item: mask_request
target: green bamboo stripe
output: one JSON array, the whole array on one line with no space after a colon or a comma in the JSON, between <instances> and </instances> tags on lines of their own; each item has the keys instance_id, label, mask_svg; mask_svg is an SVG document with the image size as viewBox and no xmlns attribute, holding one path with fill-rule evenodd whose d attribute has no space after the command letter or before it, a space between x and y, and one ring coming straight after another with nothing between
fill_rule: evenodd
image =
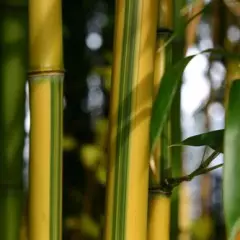
<instances>
[{"instance_id":1,"label":"green bamboo stripe","mask_svg":"<svg viewBox=\"0 0 240 240\"><path fill-rule=\"evenodd\" d=\"M172 133L171 140L171 144L173 144L177 142L181 142L181 125L180 118L181 120L180 107L180 93L181 95L180 88L176 93L175 97L171 111L171 129ZM176 237L179 233L179 223L178 225L179 219L179 188L178 188L173 191L173 193L171 199L171 224L170 239L172 240L176 239ZM182 172L182 158L181 154L182 152L182 148L180 147L178 148L171 148L172 168L172 173L173 177L180 176L181 176Z\"/></svg>"},{"instance_id":2,"label":"green bamboo stripe","mask_svg":"<svg viewBox=\"0 0 240 240\"><path fill-rule=\"evenodd\" d=\"M116 240L121 239L125 239L126 207L126 199L128 178L129 150L129 146L130 124L125 122L130 119L131 114L132 96L132 87L134 75L134 63L136 39L137 24L139 7L139 0L134 0L132 1L126 1L125 13L124 22L124 30L122 48L122 59L120 71L121 73L120 80L119 84L120 84L119 100L118 119L117 135L116 144L116 155L115 159L116 163L115 176L114 203L112 230L112 239Z\"/></svg>"},{"instance_id":3,"label":"green bamboo stripe","mask_svg":"<svg viewBox=\"0 0 240 240\"><path fill-rule=\"evenodd\" d=\"M181 13L181 9L186 6L186 4L189 2L186 0L179 0L177 1L173 1L173 24L174 30L175 32L185 28L186 20L185 16L182 16ZM184 34L176 37L178 41L180 38L181 42L183 37L184 38Z\"/></svg>"},{"instance_id":4,"label":"green bamboo stripe","mask_svg":"<svg viewBox=\"0 0 240 240\"><path fill-rule=\"evenodd\" d=\"M172 177L170 176L169 176L171 168L171 156L169 147L171 140L171 127L169 121L170 121L169 117L164 127L163 132L161 138L161 149L162 155L161 153L160 167L159 171L160 169L161 183L167 177ZM170 43L168 46L166 46L164 50L166 52L164 53L165 59L164 65L165 71L170 65L171 67L172 59L172 47ZM162 38L167 40L170 36L169 34L163 34L160 34L159 38Z\"/></svg>"},{"instance_id":5,"label":"green bamboo stripe","mask_svg":"<svg viewBox=\"0 0 240 240\"><path fill-rule=\"evenodd\" d=\"M161 157L160 164L160 179L161 183L163 183L166 177L167 164L168 160L168 144L169 138L168 129L168 125L169 124L165 124L161 137L161 154L160 159ZM166 122L168 123L168 121Z\"/></svg>"},{"instance_id":6,"label":"green bamboo stripe","mask_svg":"<svg viewBox=\"0 0 240 240\"><path fill-rule=\"evenodd\" d=\"M180 106L181 94L181 88L179 88L176 93L173 103L171 111L171 127L172 133L171 144L178 143L176 142L181 142L182 138L181 123L181 110ZM178 188L174 190L174 191L171 198L171 225L170 238L171 240L175 240L176 236L179 232L179 223L178 225L179 219L179 188ZM183 148L180 147L176 148L171 148L172 156L172 171L173 177L180 176L181 176L182 172L182 149ZM184 41L181 41L176 39L172 44L173 50L173 64L174 64L182 59L184 55Z\"/></svg>"},{"instance_id":7,"label":"green bamboo stripe","mask_svg":"<svg viewBox=\"0 0 240 240\"><path fill-rule=\"evenodd\" d=\"M171 146L171 131L170 120L168 120L165 125L163 129L163 132L161 138L161 154L160 159L161 157L160 164L160 179L161 183L164 183L164 181L167 177L171 177L171 172L172 168L171 163L172 165L171 158L171 152L169 146L170 144Z\"/></svg>"},{"instance_id":8,"label":"green bamboo stripe","mask_svg":"<svg viewBox=\"0 0 240 240\"><path fill-rule=\"evenodd\" d=\"M171 127L172 133L171 140L171 144L181 141L181 111L180 113L181 87L177 91L177 92L173 101L173 105L171 111ZM179 233L179 187L173 191L171 199L170 236L170 240L175 240ZM175 31L180 29L184 29L185 22L185 18L180 16L180 12L183 7L186 6L187 0L177 0L179 1L174 1L173 6L173 26ZM176 37L172 44L172 63L174 64L184 57L185 35L181 34ZM173 177L181 176L182 172L182 151L181 147L177 148L171 148L172 158L172 171Z\"/></svg>"},{"instance_id":9,"label":"green bamboo stripe","mask_svg":"<svg viewBox=\"0 0 240 240\"><path fill-rule=\"evenodd\" d=\"M63 109L62 102L62 94L63 82L62 84L63 75L50 76L51 86L51 148L50 171L50 229L50 240L61 240L61 207L62 189L61 191L62 185L62 151L61 145L62 137L62 113Z\"/></svg>"},{"instance_id":10,"label":"green bamboo stripe","mask_svg":"<svg viewBox=\"0 0 240 240\"><path fill-rule=\"evenodd\" d=\"M167 176L165 177L172 177L172 165L171 150L169 147L169 146L171 143L171 119L169 115L169 119L166 124L166 134L167 138L166 155L166 160L164 168L166 169L166 172ZM165 58L166 56L165 65L165 70L168 70L169 66L170 68L172 64L172 44L168 44L170 45L166 46L166 53ZM169 34L168 38L170 36Z\"/></svg>"}]
</instances>

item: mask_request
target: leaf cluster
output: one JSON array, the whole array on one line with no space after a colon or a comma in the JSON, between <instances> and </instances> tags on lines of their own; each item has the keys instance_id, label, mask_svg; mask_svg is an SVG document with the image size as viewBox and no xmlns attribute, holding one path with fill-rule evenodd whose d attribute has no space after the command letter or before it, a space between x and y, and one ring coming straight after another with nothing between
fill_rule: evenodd
<instances>
[{"instance_id":1,"label":"leaf cluster","mask_svg":"<svg viewBox=\"0 0 240 240\"><path fill-rule=\"evenodd\" d=\"M240 59L239 54L230 53L222 49L208 49L204 51L197 54L185 57L178 62L174 65L169 67L165 72L163 76L153 105L150 126L150 151L153 152L156 146L157 141L160 137L163 131L164 126L168 118L176 92L180 85L183 73L186 67L193 58L200 54L216 54L224 57L225 58L236 59ZM197 135L186 139L180 143L172 145L173 146L181 145L200 146L207 146L215 150L211 156L201 163L199 167L189 175L177 178L167 178L160 188L165 189L171 191L173 187L178 186L181 182L186 181L190 181L194 177L198 175L203 174L210 171L222 166L222 164L213 167L209 167L209 165L212 161L219 153L223 153L223 149L224 129L214 131Z\"/></svg>"}]
</instances>

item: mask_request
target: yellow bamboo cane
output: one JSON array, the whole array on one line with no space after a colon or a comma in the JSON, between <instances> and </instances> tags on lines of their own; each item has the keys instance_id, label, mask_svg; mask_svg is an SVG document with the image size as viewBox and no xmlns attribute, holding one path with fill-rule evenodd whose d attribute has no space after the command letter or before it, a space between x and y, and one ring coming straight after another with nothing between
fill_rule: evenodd
<instances>
[{"instance_id":1,"label":"yellow bamboo cane","mask_svg":"<svg viewBox=\"0 0 240 240\"><path fill-rule=\"evenodd\" d=\"M116 5L116 18L114 43L114 54L112 80L111 97L110 129L109 150L110 157L109 162L107 185L107 197L105 233L104 239L109 240L123 239L130 240L145 240L147 233L147 207L149 164L149 125L151 109L153 72L154 64L154 55L156 32L156 0L117 0Z\"/></svg>"},{"instance_id":2,"label":"yellow bamboo cane","mask_svg":"<svg viewBox=\"0 0 240 240\"><path fill-rule=\"evenodd\" d=\"M171 62L171 51L168 51L169 47L168 45L164 50L163 48L164 44L167 38L171 34L172 28L172 0L159 0L158 3L157 36L157 42L155 56L154 83L154 93L155 95L160 84L160 80L170 59ZM160 238L164 240L168 240L169 236L170 212L170 197L168 194L160 193L150 193L149 202L149 214L148 237L149 240L156 240ZM150 175L152 178L151 184L160 184L163 179L164 172L164 168L171 167L166 165L162 162L161 155L167 155L164 157L168 158L170 157L169 153L168 146L163 142L159 140L158 147L157 147L153 157L151 166L153 174ZM165 129L168 135L169 128L169 124L166 124Z\"/></svg>"},{"instance_id":3,"label":"yellow bamboo cane","mask_svg":"<svg viewBox=\"0 0 240 240\"><path fill-rule=\"evenodd\" d=\"M61 191L62 177L61 179L62 165L61 149L62 135L62 89L63 73L62 50L62 32L61 9L61 0L29 0L29 57L30 55L29 68L30 96L31 127L30 140L30 171L29 194L29 240L57 240L61 239L61 202L62 196Z\"/></svg>"}]
</instances>

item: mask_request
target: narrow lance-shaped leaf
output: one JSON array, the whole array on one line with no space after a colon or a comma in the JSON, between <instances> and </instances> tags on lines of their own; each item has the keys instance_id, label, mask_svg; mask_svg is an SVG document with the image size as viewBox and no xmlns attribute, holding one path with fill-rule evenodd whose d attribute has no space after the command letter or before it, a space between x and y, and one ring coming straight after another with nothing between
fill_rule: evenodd
<instances>
[{"instance_id":1,"label":"narrow lance-shaped leaf","mask_svg":"<svg viewBox=\"0 0 240 240\"><path fill-rule=\"evenodd\" d=\"M160 135L162 131L164 123L168 115L168 113L171 107L172 102L178 87L182 78L182 75L185 68L195 55L184 58L180 61L173 67L169 68L165 73L162 78L159 90L157 94L156 99L153 105L151 120L150 127L150 143L151 151L153 150L155 143L156 140Z\"/></svg>"},{"instance_id":2,"label":"narrow lance-shaped leaf","mask_svg":"<svg viewBox=\"0 0 240 240\"><path fill-rule=\"evenodd\" d=\"M226 115L226 124L224 140L224 148L225 158L224 169L223 186L224 212L227 230L228 234L232 232L236 226L237 221L240 217L240 210L239 206L240 194L240 186L238 182L240 174L240 163L239 159L240 153L240 116L240 110L239 106L240 100L240 79L233 81L230 90L229 100L228 107ZM240 231L238 227L238 232L235 232L236 235L240 235ZM236 236L232 239L237 239Z\"/></svg>"},{"instance_id":3,"label":"narrow lance-shaped leaf","mask_svg":"<svg viewBox=\"0 0 240 240\"><path fill-rule=\"evenodd\" d=\"M181 81L183 72L185 68L192 59L196 56L200 54L207 53L211 53L223 56L227 58L236 59L240 59L240 54L230 53L225 51L221 49L208 49L198 54L186 57L181 60L175 65L169 68L162 77L160 87L153 105L150 126L150 147L151 153L155 146L156 141L162 132L164 124L166 120L172 105L173 99Z\"/></svg>"},{"instance_id":4,"label":"narrow lance-shaped leaf","mask_svg":"<svg viewBox=\"0 0 240 240\"><path fill-rule=\"evenodd\" d=\"M217 130L204 133L192 136L183 140L180 144L176 144L172 145L172 147L177 146L187 145L188 146L206 146L210 147L215 151L223 153L223 145L224 133L224 129L219 129L221 130Z\"/></svg>"}]
</instances>

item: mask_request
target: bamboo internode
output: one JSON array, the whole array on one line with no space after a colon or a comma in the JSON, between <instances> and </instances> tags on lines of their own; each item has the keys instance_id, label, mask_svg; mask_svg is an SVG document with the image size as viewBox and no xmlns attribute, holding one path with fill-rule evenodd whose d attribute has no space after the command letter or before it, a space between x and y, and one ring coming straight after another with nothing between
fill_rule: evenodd
<instances>
[{"instance_id":1,"label":"bamboo internode","mask_svg":"<svg viewBox=\"0 0 240 240\"><path fill-rule=\"evenodd\" d=\"M62 117L63 105L62 107L63 81L62 36L61 0L31 0L29 3L29 66L30 100L31 125L30 134L30 172L29 195L29 240L60 240L62 236L61 224L62 220L62 123Z\"/></svg>"},{"instance_id":2,"label":"bamboo internode","mask_svg":"<svg viewBox=\"0 0 240 240\"><path fill-rule=\"evenodd\" d=\"M156 18L157 0L135 0L131 1L125 0L118 0L116 3L116 11L114 45L114 53L111 96L110 131L109 147L110 153L107 187L107 203L105 235L105 240L120 239L133 240L131 239L145 240L147 233L147 206L149 163L149 125L152 96L152 87L154 63L154 56L156 33Z\"/></svg>"}]
</instances>

